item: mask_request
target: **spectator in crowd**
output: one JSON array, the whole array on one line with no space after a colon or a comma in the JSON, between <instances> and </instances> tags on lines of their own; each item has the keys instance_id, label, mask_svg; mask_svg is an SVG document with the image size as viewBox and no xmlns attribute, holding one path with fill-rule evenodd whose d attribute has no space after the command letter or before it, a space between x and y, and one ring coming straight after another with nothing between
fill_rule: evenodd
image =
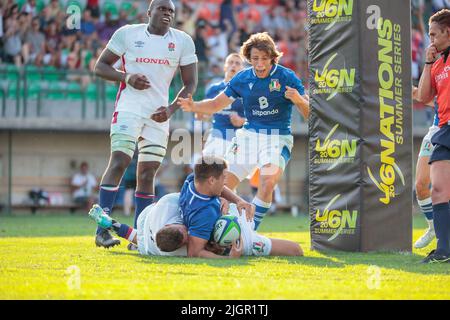
<instances>
[{"instance_id":1,"label":"spectator in crowd","mask_svg":"<svg viewBox=\"0 0 450 320\"><path fill-rule=\"evenodd\" d=\"M220 5L220 12L219 25L222 30L229 30L229 37L230 39L235 32L236 32L237 28L237 27L234 15L232 0L223 0L221 4ZM231 51L234 52L238 52L236 51Z\"/></svg>"},{"instance_id":2,"label":"spectator in crowd","mask_svg":"<svg viewBox=\"0 0 450 320\"><path fill-rule=\"evenodd\" d=\"M213 25L212 28L212 34L207 38L207 43L209 50L209 61L210 65L217 64L222 66L228 53L228 44L227 33L218 25Z\"/></svg>"},{"instance_id":3,"label":"spectator in crowd","mask_svg":"<svg viewBox=\"0 0 450 320\"><path fill-rule=\"evenodd\" d=\"M81 27L80 31L83 36L87 37L92 36L95 32L96 30L94 20L92 16L91 10L86 10L83 12L83 16L80 27Z\"/></svg>"},{"instance_id":4,"label":"spectator in crowd","mask_svg":"<svg viewBox=\"0 0 450 320\"><path fill-rule=\"evenodd\" d=\"M44 33L41 32L40 27L40 20L38 17L34 17L31 24L31 28L26 34L22 52L23 52L24 63L32 63L38 66L42 66L42 62L45 52L45 47L46 39Z\"/></svg>"},{"instance_id":5,"label":"spectator in crowd","mask_svg":"<svg viewBox=\"0 0 450 320\"><path fill-rule=\"evenodd\" d=\"M31 15L33 17L35 17L37 14L36 0L28 0L23 6L21 11Z\"/></svg>"},{"instance_id":6,"label":"spectator in crowd","mask_svg":"<svg viewBox=\"0 0 450 320\"><path fill-rule=\"evenodd\" d=\"M93 17L98 19L99 17L100 19L100 11L99 4L99 0L87 0L87 3L86 8L88 12L89 10L92 16Z\"/></svg>"},{"instance_id":7,"label":"spectator in crowd","mask_svg":"<svg viewBox=\"0 0 450 320\"><path fill-rule=\"evenodd\" d=\"M50 0L49 6L49 17L52 19L57 19L61 11L59 0Z\"/></svg>"},{"instance_id":8,"label":"spectator in crowd","mask_svg":"<svg viewBox=\"0 0 450 320\"><path fill-rule=\"evenodd\" d=\"M208 68L209 61L208 57L209 51L208 46L206 42L207 37L206 32L206 23L204 20L200 20L197 25L195 32L195 37L193 38L197 56L199 61L198 62L198 68L199 74L204 74Z\"/></svg>"},{"instance_id":9,"label":"spectator in crowd","mask_svg":"<svg viewBox=\"0 0 450 320\"><path fill-rule=\"evenodd\" d=\"M118 28L118 26L117 21L113 20L112 18L112 14L110 11L106 11L108 12L105 12L105 21L103 22L99 22L96 27L99 37L100 40L105 47L107 43L114 33Z\"/></svg>"},{"instance_id":10,"label":"spectator in crowd","mask_svg":"<svg viewBox=\"0 0 450 320\"><path fill-rule=\"evenodd\" d=\"M80 171L74 174L71 181L71 187L73 194L73 201L78 204L86 208L88 211L96 201L96 191L98 188L98 182L96 178L93 174L89 172L89 167L87 162L82 162L80 166Z\"/></svg>"},{"instance_id":11,"label":"spectator in crowd","mask_svg":"<svg viewBox=\"0 0 450 320\"><path fill-rule=\"evenodd\" d=\"M177 24L179 28L187 33L192 37L195 37L196 33L198 19L198 15L200 7L201 6L198 6L194 9L186 3L182 3L182 7L180 11L179 10L180 13L177 18Z\"/></svg>"},{"instance_id":12,"label":"spectator in crowd","mask_svg":"<svg viewBox=\"0 0 450 320\"><path fill-rule=\"evenodd\" d=\"M18 20L8 19L7 22L6 32L4 38L4 45L5 61L8 63L12 63L18 66L22 66L22 58L21 54L22 46L22 42Z\"/></svg>"}]
</instances>

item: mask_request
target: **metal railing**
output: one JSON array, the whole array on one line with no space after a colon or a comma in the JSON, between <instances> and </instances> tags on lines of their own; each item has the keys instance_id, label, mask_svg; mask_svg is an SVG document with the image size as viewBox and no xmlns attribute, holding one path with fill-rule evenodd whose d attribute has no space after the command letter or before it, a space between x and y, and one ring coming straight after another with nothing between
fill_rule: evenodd
<instances>
[{"instance_id":1,"label":"metal railing","mask_svg":"<svg viewBox=\"0 0 450 320\"><path fill-rule=\"evenodd\" d=\"M6 117L7 109L15 104L15 117L19 117L26 118L30 116L29 111L30 101L35 101L36 105L36 112L35 117L42 117L42 108L46 100L53 95L59 98L50 98L54 101L71 99L75 103L79 101L81 112L80 117L85 120L88 108L95 108L95 118L106 118L108 105L113 104L118 87L118 84L104 80L95 76L92 72L86 71L57 69L28 66L17 68L11 65L0 65L0 90L2 111L0 116ZM178 92L182 85L180 77L177 75L172 83L171 92ZM81 81L73 79L89 78L85 85L81 85ZM77 87L72 85L77 83Z\"/></svg>"}]
</instances>

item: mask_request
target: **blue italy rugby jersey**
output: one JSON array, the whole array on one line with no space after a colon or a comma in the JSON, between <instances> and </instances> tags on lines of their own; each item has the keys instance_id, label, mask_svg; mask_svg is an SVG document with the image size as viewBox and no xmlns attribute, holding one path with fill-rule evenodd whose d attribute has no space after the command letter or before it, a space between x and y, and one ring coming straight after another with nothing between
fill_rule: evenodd
<instances>
[{"instance_id":1,"label":"blue italy rugby jersey","mask_svg":"<svg viewBox=\"0 0 450 320\"><path fill-rule=\"evenodd\" d=\"M200 194L195 190L194 179L194 175L190 174L186 179L180 192L179 205L184 225L187 227L189 235L197 237L206 240L210 240L216 220L221 216L220 207L220 199L216 196L212 197Z\"/></svg>"},{"instance_id":2,"label":"blue italy rugby jersey","mask_svg":"<svg viewBox=\"0 0 450 320\"><path fill-rule=\"evenodd\" d=\"M304 88L301 81L292 70L277 64L275 64L266 78L258 78L255 73L252 67L244 70L235 75L226 88L224 92L228 97L236 99L243 98L244 113L247 121L244 125L244 128L261 132L266 130L269 135L271 130L278 130L278 134L286 135L291 133L291 117L293 102L284 96L286 90L286 86L297 89L300 95L304 95Z\"/></svg>"}]
</instances>

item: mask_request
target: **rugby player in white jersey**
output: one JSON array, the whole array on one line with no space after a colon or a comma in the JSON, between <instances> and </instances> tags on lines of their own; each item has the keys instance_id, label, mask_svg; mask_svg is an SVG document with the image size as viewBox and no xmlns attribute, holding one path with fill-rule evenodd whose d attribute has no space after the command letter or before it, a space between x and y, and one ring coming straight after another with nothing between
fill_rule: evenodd
<instances>
[{"instance_id":1,"label":"rugby player in white jersey","mask_svg":"<svg viewBox=\"0 0 450 320\"><path fill-rule=\"evenodd\" d=\"M193 41L186 33L170 27L175 15L175 7L171 0L151 0L148 10L149 23L123 26L115 32L96 63L95 74L106 80L120 82L111 127L111 155L100 185L99 204L108 215L112 210L121 179L133 156L137 142L139 153L137 170L135 225L140 212L154 201L154 177L166 153L169 131L169 118L178 108L176 103L169 104L169 87L176 72L179 67L184 86L178 93L174 101L194 93L197 83L197 58ZM97 228L96 245L108 248L121 242L117 239L112 237L108 230ZM113 66L121 59L122 70L117 70Z\"/></svg>"},{"instance_id":2,"label":"rugby player in white jersey","mask_svg":"<svg viewBox=\"0 0 450 320\"><path fill-rule=\"evenodd\" d=\"M89 214L100 226L113 230L129 241L137 245L140 254L145 255L170 256L187 256L188 232L179 210L179 193L172 193L163 197L157 202L147 207L139 217L136 230L111 218L103 212L99 206L94 206ZM211 241L207 244L206 250L217 253L209 258L238 258L242 255L247 256L302 256L303 252L299 244L292 241L280 239L272 239L259 234L254 229L253 221L249 222L244 214L240 215L236 205L230 203L227 213L238 217L241 230L241 243L235 243L229 248L221 247Z\"/></svg>"}]
</instances>

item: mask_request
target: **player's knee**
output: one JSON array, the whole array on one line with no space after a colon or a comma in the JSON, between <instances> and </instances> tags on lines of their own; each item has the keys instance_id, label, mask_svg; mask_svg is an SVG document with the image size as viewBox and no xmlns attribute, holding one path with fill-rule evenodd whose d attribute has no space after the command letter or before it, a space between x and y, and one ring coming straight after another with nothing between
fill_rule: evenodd
<instances>
[{"instance_id":1,"label":"player's knee","mask_svg":"<svg viewBox=\"0 0 450 320\"><path fill-rule=\"evenodd\" d=\"M261 178L261 184L263 191L269 194L271 194L275 188L275 187L277 183L276 178L272 176L266 176Z\"/></svg>"},{"instance_id":2,"label":"player's knee","mask_svg":"<svg viewBox=\"0 0 450 320\"><path fill-rule=\"evenodd\" d=\"M445 185L440 183L435 183L437 184L433 184L431 193L432 199L433 204L436 204L445 202L449 201L450 193L450 192L449 188Z\"/></svg>"},{"instance_id":3,"label":"player's knee","mask_svg":"<svg viewBox=\"0 0 450 320\"><path fill-rule=\"evenodd\" d=\"M111 159L109 166L109 169L113 172L119 174L123 174L130 163L130 161L131 159L126 158L128 157L114 157L114 155Z\"/></svg>"},{"instance_id":4,"label":"player's knee","mask_svg":"<svg viewBox=\"0 0 450 320\"><path fill-rule=\"evenodd\" d=\"M152 182L153 181L159 166L160 165L156 166L139 166L138 175L140 181Z\"/></svg>"}]
</instances>

